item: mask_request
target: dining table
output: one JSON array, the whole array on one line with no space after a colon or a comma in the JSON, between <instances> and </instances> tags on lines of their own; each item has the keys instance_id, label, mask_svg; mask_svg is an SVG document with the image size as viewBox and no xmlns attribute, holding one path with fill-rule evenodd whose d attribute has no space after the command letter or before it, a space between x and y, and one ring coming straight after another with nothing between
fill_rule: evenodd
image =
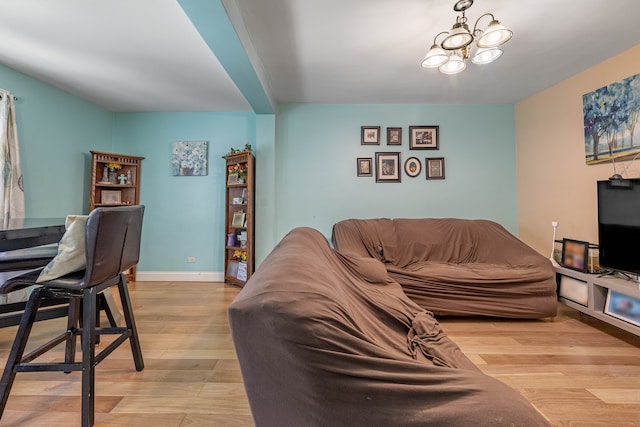
<instances>
[{"instance_id":1,"label":"dining table","mask_svg":"<svg viewBox=\"0 0 640 427\"><path fill-rule=\"evenodd\" d=\"M0 252L3 252L45 245L59 242L65 231L65 217L54 217L50 218L10 218L2 220L0 226Z\"/></svg>"},{"instance_id":2,"label":"dining table","mask_svg":"<svg viewBox=\"0 0 640 427\"><path fill-rule=\"evenodd\" d=\"M18 274L23 271L44 266L57 254L57 244L61 239L65 231L65 217L53 217L51 218L13 218L0 220L0 280L4 281L12 275ZM19 323L23 309L26 303L27 294L22 291L16 291L21 296L8 298L7 302L0 304L0 327L13 326ZM37 316L37 320L42 320L65 316L68 308L56 301L51 301L43 305L52 307L43 309Z\"/></svg>"}]
</instances>

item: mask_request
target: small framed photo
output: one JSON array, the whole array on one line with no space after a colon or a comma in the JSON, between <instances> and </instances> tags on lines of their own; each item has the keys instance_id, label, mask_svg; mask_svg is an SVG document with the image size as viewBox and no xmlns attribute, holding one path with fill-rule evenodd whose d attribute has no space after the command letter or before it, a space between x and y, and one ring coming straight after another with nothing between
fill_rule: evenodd
<instances>
[{"instance_id":1,"label":"small framed photo","mask_svg":"<svg viewBox=\"0 0 640 427\"><path fill-rule=\"evenodd\" d=\"M640 326L640 298L633 297L610 289L609 288L605 304L604 312L609 315L630 323L636 326Z\"/></svg>"},{"instance_id":2,"label":"small framed photo","mask_svg":"<svg viewBox=\"0 0 640 427\"><path fill-rule=\"evenodd\" d=\"M101 202L102 204L111 205L118 205L122 203L121 198L121 191L103 190L101 192Z\"/></svg>"},{"instance_id":3,"label":"small framed photo","mask_svg":"<svg viewBox=\"0 0 640 427\"><path fill-rule=\"evenodd\" d=\"M372 170L372 158L357 158L357 176L360 177L366 177L371 176L373 175Z\"/></svg>"},{"instance_id":4,"label":"small framed photo","mask_svg":"<svg viewBox=\"0 0 640 427\"><path fill-rule=\"evenodd\" d=\"M438 158L425 158L426 179L445 179L445 166L443 156Z\"/></svg>"},{"instance_id":5,"label":"small framed photo","mask_svg":"<svg viewBox=\"0 0 640 427\"><path fill-rule=\"evenodd\" d=\"M561 263L564 267L584 272L587 272L588 268L588 256L589 244L588 242L570 239L563 239Z\"/></svg>"},{"instance_id":6,"label":"small framed photo","mask_svg":"<svg viewBox=\"0 0 640 427\"><path fill-rule=\"evenodd\" d=\"M401 177L399 169L400 161L400 152L375 152L376 170L376 182L401 182Z\"/></svg>"},{"instance_id":7,"label":"small framed photo","mask_svg":"<svg viewBox=\"0 0 640 427\"><path fill-rule=\"evenodd\" d=\"M435 150L439 149L439 126L409 126L410 140L409 147L411 150L424 149L428 149Z\"/></svg>"},{"instance_id":8,"label":"small framed photo","mask_svg":"<svg viewBox=\"0 0 640 427\"><path fill-rule=\"evenodd\" d=\"M402 128L398 127L388 127L387 130L387 145L401 145L402 143Z\"/></svg>"},{"instance_id":9,"label":"small framed photo","mask_svg":"<svg viewBox=\"0 0 640 427\"><path fill-rule=\"evenodd\" d=\"M230 185L239 184L239 174L229 174L228 177L227 185Z\"/></svg>"},{"instance_id":10,"label":"small framed photo","mask_svg":"<svg viewBox=\"0 0 640 427\"><path fill-rule=\"evenodd\" d=\"M415 157L410 157L405 161L404 166L404 170L406 174L410 177L416 177L420 174L422 167L422 165L419 159Z\"/></svg>"},{"instance_id":11,"label":"small framed photo","mask_svg":"<svg viewBox=\"0 0 640 427\"><path fill-rule=\"evenodd\" d=\"M241 211L234 212L231 226L233 227L237 227L239 228L244 227L245 221L245 212Z\"/></svg>"},{"instance_id":12,"label":"small framed photo","mask_svg":"<svg viewBox=\"0 0 640 427\"><path fill-rule=\"evenodd\" d=\"M361 126L361 145L380 145L380 126Z\"/></svg>"}]
</instances>

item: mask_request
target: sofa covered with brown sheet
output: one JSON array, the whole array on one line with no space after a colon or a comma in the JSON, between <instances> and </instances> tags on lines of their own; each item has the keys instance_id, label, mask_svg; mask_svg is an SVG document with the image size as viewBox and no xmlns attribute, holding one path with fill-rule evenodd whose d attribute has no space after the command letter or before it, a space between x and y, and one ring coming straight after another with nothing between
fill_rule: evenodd
<instances>
[{"instance_id":1,"label":"sofa covered with brown sheet","mask_svg":"<svg viewBox=\"0 0 640 427\"><path fill-rule=\"evenodd\" d=\"M245 387L256 426L298 426L302 427L441 426L549 426L544 417L516 391L481 372L444 333L431 313L423 309L408 298L397 283L390 279L382 263L372 258L345 257L334 251L321 233L311 228L298 228L291 231L265 259L229 307L229 321Z\"/></svg>"},{"instance_id":2,"label":"sofa covered with brown sheet","mask_svg":"<svg viewBox=\"0 0 640 427\"><path fill-rule=\"evenodd\" d=\"M373 219L349 219L336 223L333 228L332 239L334 247L343 254L360 257L370 257L383 262L390 276L401 284L406 294L419 305L439 315L481 315L514 318L541 318L555 316L557 307L555 272L549 260L519 240L500 225L492 221L448 218L396 219L377 218Z\"/></svg>"}]
</instances>

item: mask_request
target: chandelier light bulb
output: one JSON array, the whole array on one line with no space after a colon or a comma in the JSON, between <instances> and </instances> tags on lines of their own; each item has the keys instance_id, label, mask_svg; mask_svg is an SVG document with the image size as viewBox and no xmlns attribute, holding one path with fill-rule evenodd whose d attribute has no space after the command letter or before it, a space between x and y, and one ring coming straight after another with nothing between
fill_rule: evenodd
<instances>
[{"instance_id":1,"label":"chandelier light bulb","mask_svg":"<svg viewBox=\"0 0 640 427\"><path fill-rule=\"evenodd\" d=\"M448 50L457 50L466 46L472 43L474 39L467 25L463 23L456 23L449 34L442 42L442 48Z\"/></svg>"},{"instance_id":2,"label":"chandelier light bulb","mask_svg":"<svg viewBox=\"0 0 640 427\"><path fill-rule=\"evenodd\" d=\"M448 62L442 65L439 69L442 73L447 74L456 74L462 72L466 68L466 64L461 56L456 52L451 54Z\"/></svg>"},{"instance_id":3,"label":"chandelier light bulb","mask_svg":"<svg viewBox=\"0 0 640 427\"><path fill-rule=\"evenodd\" d=\"M497 20L493 20L488 27L477 41L477 46L483 48L488 48L500 46L510 40L513 34L511 30L508 29L502 25Z\"/></svg>"},{"instance_id":4,"label":"chandelier light bulb","mask_svg":"<svg viewBox=\"0 0 640 427\"><path fill-rule=\"evenodd\" d=\"M491 48L482 48L478 49L474 56L473 55L472 61L474 64L481 65L489 64L497 59L502 55L503 51L496 47Z\"/></svg>"},{"instance_id":5,"label":"chandelier light bulb","mask_svg":"<svg viewBox=\"0 0 640 427\"><path fill-rule=\"evenodd\" d=\"M434 44L429 51L422 62L422 67L427 68L435 68L439 67L448 61L449 56L438 44Z\"/></svg>"}]
</instances>

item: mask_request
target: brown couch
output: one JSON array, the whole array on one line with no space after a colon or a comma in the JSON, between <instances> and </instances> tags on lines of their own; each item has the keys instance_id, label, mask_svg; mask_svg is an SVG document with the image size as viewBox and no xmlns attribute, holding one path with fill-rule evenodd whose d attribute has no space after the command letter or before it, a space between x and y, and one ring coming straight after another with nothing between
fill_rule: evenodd
<instances>
[{"instance_id":1,"label":"brown couch","mask_svg":"<svg viewBox=\"0 0 640 427\"><path fill-rule=\"evenodd\" d=\"M555 316L557 308L555 273L549 260L519 240L500 225L489 220L443 219L428 218L418 219L350 219L339 222L333 226L332 240L336 250L345 255L372 258L383 262L390 276L401 284L406 294L419 305L439 315L481 315L514 318L542 318Z\"/></svg>"},{"instance_id":2,"label":"brown couch","mask_svg":"<svg viewBox=\"0 0 640 427\"><path fill-rule=\"evenodd\" d=\"M407 298L399 284L390 279L382 263L370 257L363 258L344 256L334 251L321 233L309 228L299 228L290 232L266 258L229 307L229 319L233 339L250 405L256 426L352 427L391 426L395 427L412 426L492 426L550 426L545 418L516 391L479 371L440 328L433 315Z\"/></svg>"}]
</instances>

